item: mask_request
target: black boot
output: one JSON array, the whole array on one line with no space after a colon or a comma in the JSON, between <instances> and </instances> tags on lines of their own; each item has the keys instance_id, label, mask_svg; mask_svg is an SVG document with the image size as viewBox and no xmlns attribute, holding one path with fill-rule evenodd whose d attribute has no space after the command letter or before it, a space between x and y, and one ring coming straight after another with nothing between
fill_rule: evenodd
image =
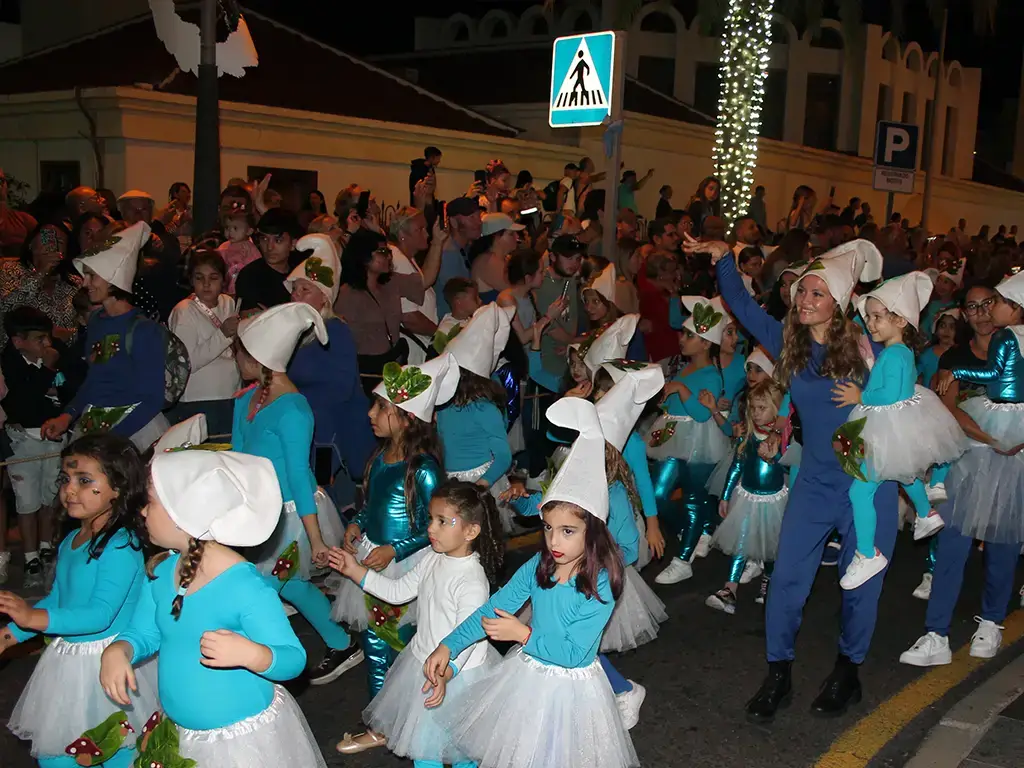
<instances>
[{"instance_id":1,"label":"black boot","mask_svg":"<svg viewBox=\"0 0 1024 768\"><path fill-rule=\"evenodd\" d=\"M774 720L777 709L786 707L790 704L792 694L791 675L791 666L792 662L788 661L769 662L769 671L759 690L746 706L747 719L753 723L766 724Z\"/></svg>"},{"instance_id":2,"label":"black boot","mask_svg":"<svg viewBox=\"0 0 1024 768\"><path fill-rule=\"evenodd\" d=\"M830 675L825 681L819 694L812 704L812 713L821 717L838 717L845 713L850 705L861 702L862 692L858 672L858 666L844 655L840 654L837 659L835 667Z\"/></svg>"}]
</instances>

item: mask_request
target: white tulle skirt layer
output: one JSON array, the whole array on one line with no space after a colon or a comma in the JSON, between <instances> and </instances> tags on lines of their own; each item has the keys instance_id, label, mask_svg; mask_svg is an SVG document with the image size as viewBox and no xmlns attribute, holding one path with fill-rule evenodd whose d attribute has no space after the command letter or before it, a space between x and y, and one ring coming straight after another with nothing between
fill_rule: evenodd
<instances>
[{"instance_id":1,"label":"white tulle skirt layer","mask_svg":"<svg viewBox=\"0 0 1024 768\"><path fill-rule=\"evenodd\" d=\"M483 768L625 768L640 765L630 737L623 725L612 690L598 660L583 668L569 669L543 664L530 657L517 647L509 652L493 674L469 687L460 704L448 713L448 721L456 747Z\"/></svg>"},{"instance_id":2,"label":"white tulle skirt layer","mask_svg":"<svg viewBox=\"0 0 1024 768\"><path fill-rule=\"evenodd\" d=\"M1008 450L1024 443L1024 403L995 403L985 396L968 398L959 407L974 420L984 432L996 439L1001 448Z\"/></svg>"},{"instance_id":3,"label":"white tulle skirt layer","mask_svg":"<svg viewBox=\"0 0 1024 768\"><path fill-rule=\"evenodd\" d=\"M428 695L421 692L425 681L422 662L407 649L401 652L387 674L383 687L363 712L363 722L377 732L386 735L389 750L399 756L414 760L430 761L451 764L468 760L467 756L455 749L448 726L447 714L462 704L465 693L473 684L490 675L501 662L501 656L490 646L484 664L462 670L447 684L445 699L440 707L428 710L423 704Z\"/></svg>"},{"instance_id":4,"label":"white tulle skirt layer","mask_svg":"<svg viewBox=\"0 0 1024 768\"><path fill-rule=\"evenodd\" d=\"M297 512L294 502L286 502L274 532L264 544L252 548L250 557L263 575L270 576L280 557L292 543L296 543L298 554L297 570L289 577L308 581L315 571L312 561L312 551L304 526ZM323 540L327 547L339 546L343 539L344 531L341 520L334 505L324 491L318 488L314 497L317 509L317 518Z\"/></svg>"},{"instance_id":5,"label":"white tulle skirt layer","mask_svg":"<svg viewBox=\"0 0 1024 768\"><path fill-rule=\"evenodd\" d=\"M510 484L507 475L501 477L490 486L489 490L496 502L503 529L507 535L512 532L513 526L514 511L511 507L500 500L500 494L508 490ZM490 461L485 464L469 470L454 472L446 472L448 478L467 482L475 483L483 477L494 462Z\"/></svg>"},{"instance_id":6,"label":"white tulle skirt layer","mask_svg":"<svg viewBox=\"0 0 1024 768\"><path fill-rule=\"evenodd\" d=\"M195 730L178 727L180 753L183 757L195 760L198 768L281 768L285 766L308 768L326 768L326 763L314 736L300 708L293 698L283 687L275 686L275 696L269 707L263 712L226 727L208 730Z\"/></svg>"},{"instance_id":7,"label":"white tulle skirt layer","mask_svg":"<svg viewBox=\"0 0 1024 768\"><path fill-rule=\"evenodd\" d=\"M634 520L639 534L638 551L638 560L635 566L638 571L643 569L651 562L653 555L647 540L647 528L646 519L643 514L642 510L634 510Z\"/></svg>"},{"instance_id":8,"label":"white tulle skirt layer","mask_svg":"<svg viewBox=\"0 0 1024 768\"><path fill-rule=\"evenodd\" d=\"M907 483L926 475L931 466L955 461L969 446L968 439L951 413L932 391L920 386L915 386L915 394L910 398L888 406L856 406L850 414L849 421L865 418L866 422L862 434L865 444L865 461L868 479L891 480Z\"/></svg>"},{"instance_id":9,"label":"white tulle skirt layer","mask_svg":"<svg viewBox=\"0 0 1024 768\"><path fill-rule=\"evenodd\" d=\"M102 651L116 639L112 636L101 640L78 643L72 643L58 637L44 650L29 681L17 702L8 722L8 728L17 738L32 741L31 752L33 757L65 757L65 748L87 731L99 725L115 712L125 711L137 735L152 713L159 709L156 657L152 658L135 668L139 693L130 692L132 706L124 707L107 698L99 683L99 676ZM135 735L129 734L125 745L132 746Z\"/></svg>"},{"instance_id":10,"label":"white tulle skirt layer","mask_svg":"<svg viewBox=\"0 0 1024 768\"><path fill-rule=\"evenodd\" d=\"M724 491L730 469L734 459L735 453L734 449L728 452L716 465L705 485L706 489L710 495L720 499Z\"/></svg>"},{"instance_id":11,"label":"white tulle skirt layer","mask_svg":"<svg viewBox=\"0 0 1024 768\"><path fill-rule=\"evenodd\" d=\"M655 639L659 631L659 624L667 620L668 616L665 610L665 606L633 566L627 566L624 572L624 581L622 594L616 602L612 615L602 637L600 648L600 652L619 652L634 649Z\"/></svg>"},{"instance_id":12,"label":"white tulle skirt layer","mask_svg":"<svg viewBox=\"0 0 1024 768\"><path fill-rule=\"evenodd\" d=\"M738 485L730 498L728 515L717 528L712 541L712 545L729 555L743 554L748 560L775 561L782 522L789 496L789 487L784 487L776 493L764 495L750 492Z\"/></svg>"},{"instance_id":13,"label":"white tulle skirt layer","mask_svg":"<svg viewBox=\"0 0 1024 768\"><path fill-rule=\"evenodd\" d=\"M655 460L674 458L698 464L716 464L730 453L731 441L712 418L700 423L688 416L676 416L662 413L653 423L645 438L648 458Z\"/></svg>"},{"instance_id":14,"label":"white tulle skirt layer","mask_svg":"<svg viewBox=\"0 0 1024 768\"><path fill-rule=\"evenodd\" d=\"M334 596L331 615L333 621L344 624L353 632L362 632L368 628L369 614L365 601L366 595L360 586L348 578L333 572L325 581L325 585ZM413 554L401 562L393 561L380 573L384 576L391 579L397 579L412 569L427 550L423 549ZM367 538L364 533L356 542L356 556L360 564L378 545ZM413 600L399 622L400 626L415 623L417 601Z\"/></svg>"},{"instance_id":15,"label":"white tulle skirt layer","mask_svg":"<svg viewBox=\"0 0 1024 768\"><path fill-rule=\"evenodd\" d=\"M987 447L977 447L970 450L952 466L945 482L949 501L939 509L946 522L967 536L990 542L1013 544L1024 542L1024 452L1011 456L1002 455Z\"/></svg>"}]
</instances>

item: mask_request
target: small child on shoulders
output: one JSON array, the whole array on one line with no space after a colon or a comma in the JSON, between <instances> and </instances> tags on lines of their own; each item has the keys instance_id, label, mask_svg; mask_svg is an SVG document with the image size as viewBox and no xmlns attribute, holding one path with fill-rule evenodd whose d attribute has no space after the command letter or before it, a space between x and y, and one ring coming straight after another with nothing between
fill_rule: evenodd
<instances>
[{"instance_id":1,"label":"small child on shoulders","mask_svg":"<svg viewBox=\"0 0 1024 768\"><path fill-rule=\"evenodd\" d=\"M235 291L235 284L238 273L246 266L261 257L260 251L252 239L256 226L255 218L252 212L244 209L237 209L225 215L222 221L223 230L227 240L218 247L227 265L227 281L226 292L233 295Z\"/></svg>"}]
</instances>

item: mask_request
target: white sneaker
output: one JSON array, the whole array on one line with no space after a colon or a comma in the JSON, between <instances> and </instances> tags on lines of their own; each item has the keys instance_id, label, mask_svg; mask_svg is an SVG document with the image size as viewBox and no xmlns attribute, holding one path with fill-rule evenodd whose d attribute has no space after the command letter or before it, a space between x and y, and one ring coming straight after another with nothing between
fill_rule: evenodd
<instances>
[{"instance_id":1,"label":"white sneaker","mask_svg":"<svg viewBox=\"0 0 1024 768\"><path fill-rule=\"evenodd\" d=\"M915 516L914 533L913 537L915 541L927 538L943 528L945 524L942 518L937 511L933 508L925 518Z\"/></svg>"},{"instance_id":2,"label":"white sneaker","mask_svg":"<svg viewBox=\"0 0 1024 768\"><path fill-rule=\"evenodd\" d=\"M912 593L913 597L925 601L929 600L931 593L933 576L929 572L922 575L922 580Z\"/></svg>"},{"instance_id":3,"label":"white sneaker","mask_svg":"<svg viewBox=\"0 0 1024 768\"><path fill-rule=\"evenodd\" d=\"M876 548L874 556L870 558L864 557L860 552L855 552L853 559L847 568L844 575L840 581L840 586L846 590L852 590L862 585L883 571L888 564L888 560Z\"/></svg>"},{"instance_id":4,"label":"white sneaker","mask_svg":"<svg viewBox=\"0 0 1024 768\"><path fill-rule=\"evenodd\" d=\"M759 576L763 573L763 567L761 563L757 561L748 560L745 565L744 569L739 582L741 584L747 584Z\"/></svg>"},{"instance_id":5,"label":"white sneaker","mask_svg":"<svg viewBox=\"0 0 1024 768\"><path fill-rule=\"evenodd\" d=\"M1023 585L1020 591L1020 605L1023 609L1024 607L1024 587Z\"/></svg>"},{"instance_id":6,"label":"white sneaker","mask_svg":"<svg viewBox=\"0 0 1024 768\"><path fill-rule=\"evenodd\" d=\"M9 573L9 565L11 558L11 553L8 551L0 551L0 584L3 584L7 582Z\"/></svg>"},{"instance_id":7,"label":"white sneaker","mask_svg":"<svg viewBox=\"0 0 1024 768\"><path fill-rule=\"evenodd\" d=\"M666 585L678 583L691 578L693 574L692 567L689 563L675 557L671 562L655 579L655 583Z\"/></svg>"},{"instance_id":8,"label":"white sneaker","mask_svg":"<svg viewBox=\"0 0 1024 768\"><path fill-rule=\"evenodd\" d=\"M926 494L929 501L934 507L948 500L948 497L945 486L943 482L940 482L933 485L926 486Z\"/></svg>"},{"instance_id":9,"label":"white sneaker","mask_svg":"<svg viewBox=\"0 0 1024 768\"><path fill-rule=\"evenodd\" d=\"M707 557L710 552L712 537L703 532L694 550L694 557L703 558Z\"/></svg>"},{"instance_id":10,"label":"white sneaker","mask_svg":"<svg viewBox=\"0 0 1024 768\"><path fill-rule=\"evenodd\" d=\"M912 647L899 656L900 663L914 666L923 667L946 665L951 663L952 656L947 637L941 636L934 632L929 632L918 639Z\"/></svg>"},{"instance_id":11,"label":"white sneaker","mask_svg":"<svg viewBox=\"0 0 1024 768\"><path fill-rule=\"evenodd\" d=\"M632 685L632 690L619 694L615 697L622 721L627 730L631 730L638 722L640 709L646 697L646 688L630 679L629 681Z\"/></svg>"},{"instance_id":12,"label":"white sneaker","mask_svg":"<svg viewBox=\"0 0 1024 768\"><path fill-rule=\"evenodd\" d=\"M998 625L991 621L982 619L976 616L975 620L980 625L972 637L970 651L970 657L990 659L996 655L1001 645L1003 626Z\"/></svg>"}]
</instances>

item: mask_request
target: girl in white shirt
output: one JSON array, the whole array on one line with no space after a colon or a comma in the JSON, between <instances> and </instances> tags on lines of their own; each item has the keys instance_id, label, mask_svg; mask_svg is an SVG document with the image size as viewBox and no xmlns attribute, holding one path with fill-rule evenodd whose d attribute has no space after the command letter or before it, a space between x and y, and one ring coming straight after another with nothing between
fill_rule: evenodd
<instances>
[{"instance_id":1,"label":"girl in white shirt","mask_svg":"<svg viewBox=\"0 0 1024 768\"><path fill-rule=\"evenodd\" d=\"M222 255L214 250L198 250L189 258L189 278L195 293L177 304L171 312L168 321L169 329L182 340L188 352L191 371L185 390L171 414L171 421L176 423L198 413L205 413L210 434L226 434L231 432L234 395L242 384L233 358L232 345L239 321L235 299L224 291L227 284L227 267Z\"/></svg>"},{"instance_id":2,"label":"girl in white shirt","mask_svg":"<svg viewBox=\"0 0 1024 768\"><path fill-rule=\"evenodd\" d=\"M474 765L451 744L443 713L452 711L454 700L501 661L498 653L485 641L474 644L450 662L446 674L433 689L425 683L423 664L438 643L489 599L490 585L495 584L502 568L504 553L502 528L494 500L487 490L469 482L449 481L437 487L431 499L428 533L431 549L413 569L398 579L390 579L359 564L353 555L337 547L330 550L330 566L362 586L366 592L394 606L419 598L418 631L388 672L382 689L363 712L363 721L369 728L368 734L383 734L392 753L412 759L417 768L450 764L454 766ZM376 745L359 743L346 734L337 751L352 754Z\"/></svg>"}]
</instances>

